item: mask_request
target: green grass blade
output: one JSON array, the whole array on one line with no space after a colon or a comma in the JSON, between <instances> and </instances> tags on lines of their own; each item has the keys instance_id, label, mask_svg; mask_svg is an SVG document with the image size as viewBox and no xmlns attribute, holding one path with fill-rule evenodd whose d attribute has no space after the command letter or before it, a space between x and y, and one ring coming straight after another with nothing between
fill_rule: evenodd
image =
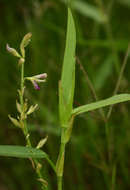
<instances>
[{"instance_id":1,"label":"green grass blade","mask_svg":"<svg viewBox=\"0 0 130 190\"><path fill-rule=\"evenodd\" d=\"M68 8L68 18L67 31L66 44L64 57L61 80L59 88L59 109L61 125L65 125L68 121L71 115L72 110L73 106L73 101L75 82L75 57L76 39L76 33L75 26L72 14L70 8Z\"/></svg>"},{"instance_id":2,"label":"green grass blade","mask_svg":"<svg viewBox=\"0 0 130 190\"><path fill-rule=\"evenodd\" d=\"M112 97L108 98L107 99L92 103L85 105L79 107L74 109L72 113L72 114L77 115L81 114L82 113L90 111L101 108L107 106L123 102L128 101L130 100L130 94L122 94L120 95L116 95Z\"/></svg>"},{"instance_id":3,"label":"green grass blade","mask_svg":"<svg viewBox=\"0 0 130 190\"><path fill-rule=\"evenodd\" d=\"M19 158L43 158L47 159L48 157L48 155L46 153L39 149L28 147L20 146L4 145L0 145L0 156L14 157Z\"/></svg>"}]
</instances>

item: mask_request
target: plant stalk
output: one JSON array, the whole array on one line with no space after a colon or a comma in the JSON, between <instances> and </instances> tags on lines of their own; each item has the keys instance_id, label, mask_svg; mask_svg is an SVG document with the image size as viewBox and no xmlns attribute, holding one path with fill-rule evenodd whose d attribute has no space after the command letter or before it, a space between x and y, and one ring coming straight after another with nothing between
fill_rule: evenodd
<instances>
[{"instance_id":1,"label":"plant stalk","mask_svg":"<svg viewBox=\"0 0 130 190\"><path fill-rule=\"evenodd\" d=\"M58 189L58 190L62 190L62 177L57 177Z\"/></svg>"},{"instance_id":2,"label":"plant stalk","mask_svg":"<svg viewBox=\"0 0 130 190\"><path fill-rule=\"evenodd\" d=\"M21 66L21 90L20 97L21 109L23 112L23 97L24 91L23 93L24 89L24 61Z\"/></svg>"},{"instance_id":3,"label":"plant stalk","mask_svg":"<svg viewBox=\"0 0 130 190\"><path fill-rule=\"evenodd\" d=\"M21 66L21 84L20 95L21 111L21 122L23 123L22 128L24 135L26 139L26 142L27 146L32 147L28 131L26 120L27 119L23 118L25 114L24 111L24 62L26 61L24 61ZM35 159L32 159L33 164L38 177L38 180L42 180L42 175L40 169L37 169L38 167L39 162ZM42 181L41 183L42 187L41 188L42 190L46 190L47 188L43 183Z\"/></svg>"},{"instance_id":4,"label":"plant stalk","mask_svg":"<svg viewBox=\"0 0 130 190\"><path fill-rule=\"evenodd\" d=\"M57 176L58 190L62 190L63 179L64 165L65 151L66 146L66 142L62 140L66 137L65 136L64 130L66 129L62 128L61 141L60 149L57 162L56 166Z\"/></svg>"}]
</instances>

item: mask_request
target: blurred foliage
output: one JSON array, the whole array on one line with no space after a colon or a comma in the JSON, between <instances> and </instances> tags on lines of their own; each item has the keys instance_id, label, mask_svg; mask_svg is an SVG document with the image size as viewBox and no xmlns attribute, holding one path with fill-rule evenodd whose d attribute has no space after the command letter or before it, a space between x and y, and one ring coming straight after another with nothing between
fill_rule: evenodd
<instances>
[{"instance_id":1,"label":"blurred foliage","mask_svg":"<svg viewBox=\"0 0 130 190\"><path fill-rule=\"evenodd\" d=\"M19 68L16 62L16 59L7 53L5 47L7 43L17 49L22 38L27 32L32 32L32 42L30 46L27 50L27 56L25 72L27 76L44 72L48 72L48 80L38 92L34 90L31 84L27 84L26 94L30 101L39 104L39 109L30 120L28 125L31 131L33 144L35 146L41 137L48 135L48 141L44 148L46 152L50 153L52 159L56 161L59 145L59 135L60 133L58 117L58 84L61 74L61 69L63 58L65 42L67 12L65 2L58 0L11 0L0 0L0 79L1 83L0 100L0 144L13 144L22 145L25 143L23 135L18 130L13 127L8 118L8 114L15 115L16 111L15 105L16 97L18 97L17 90L19 86ZM65 189L71 190L102 189L121 190L130 189L129 177L130 175L130 164L129 160L130 152L130 139L129 104L125 103L114 106L112 114L107 124L108 129L98 111L82 115L76 119L71 142L67 147L64 180ZM129 23L130 17L130 2L127 0L101 0L87 1L73 0L72 3L73 12L75 19L77 31L77 56L94 86L99 99L107 98L113 94L130 38L130 27ZM38 183L30 163L28 160L12 159L6 159L0 158L1 163L0 172L0 190L21 189L28 190L38 189ZM76 70L76 82L75 107L90 102L95 101L92 94L85 76L77 63ZM127 63L118 93L130 93L129 88L130 75L129 73L130 67ZM56 178L45 161L44 172L49 184L49 190L56 189ZM106 114L109 109L104 109Z\"/></svg>"}]
</instances>

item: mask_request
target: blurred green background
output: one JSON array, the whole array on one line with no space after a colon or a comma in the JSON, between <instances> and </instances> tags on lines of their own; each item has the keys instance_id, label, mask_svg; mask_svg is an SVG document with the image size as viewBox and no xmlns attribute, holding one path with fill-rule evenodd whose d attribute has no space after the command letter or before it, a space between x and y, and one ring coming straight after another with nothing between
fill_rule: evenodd
<instances>
[{"instance_id":1,"label":"blurred green background","mask_svg":"<svg viewBox=\"0 0 130 190\"><path fill-rule=\"evenodd\" d=\"M21 132L12 125L8 118L8 114L16 116L16 108L15 103L18 98L19 78L20 73L16 58L9 55L6 51L6 44L9 43L11 47L19 49L19 44L23 36L27 33L32 31L32 41L26 52L27 57L25 67L25 76L35 75L46 71L48 75L48 81L42 86L40 91L35 91L30 83L26 83L26 97L28 97L30 103L38 103L40 108L28 121L28 126L30 130L33 146L36 146L39 140L47 135L49 136L47 143L43 148L50 156L55 163L57 158L60 140L60 127L58 117L58 83L60 79L65 43L67 12L65 3L59 0L0 0L0 81L1 85L0 94L0 144L25 145L25 139ZM130 39L130 0L72 0L72 6L77 32L77 51L76 55L86 74L82 70L80 64L76 64L76 80L75 107L84 104L95 101L93 94L90 90L86 76L90 79L96 91L98 98L101 99L112 96L117 82ZM73 190L108 190L125 190L130 189L130 120L129 122L130 110L129 103L123 103L114 107L110 118L106 125L98 111L81 115L75 120L73 133L71 141L67 147L65 164L64 183L64 189ZM38 182L29 160L10 158L0 158L0 190L36 190L41 189ZM121 81L118 93L130 93L129 87L130 73L129 58ZM49 184L49 190L56 190L56 178L48 164L44 161L43 165L45 178ZM107 114L108 107L103 111Z\"/></svg>"}]
</instances>

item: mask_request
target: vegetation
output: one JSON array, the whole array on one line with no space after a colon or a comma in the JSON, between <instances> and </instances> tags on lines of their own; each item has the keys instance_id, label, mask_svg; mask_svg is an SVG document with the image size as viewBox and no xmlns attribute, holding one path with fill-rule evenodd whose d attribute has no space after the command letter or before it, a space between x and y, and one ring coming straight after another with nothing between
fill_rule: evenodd
<instances>
[{"instance_id":1,"label":"vegetation","mask_svg":"<svg viewBox=\"0 0 130 190\"><path fill-rule=\"evenodd\" d=\"M7 64L1 64L2 89L1 98L1 125L2 129L0 133L1 137L1 144L8 144L0 146L0 155L5 156L23 158L29 158L32 164L24 160L13 158L1 159L1 188L10 189L16 189L20 187L23 189L56 189L60 190L68 188L69 189L129 189L129 113L128 104L123 103L113 108L113 105L130 100L130 95L128 89L128 84L129 78L127 66L129 54L128 38L126 33L124 40L123 34L129 30L127 18L123 21L124 27L117 30L120 8L124 13L124 17L128 18L129 12L128 2L122 3L122 1L117 2L111 1L108 4L103 1L88 2L82 1L72 1L65 3L58 1L53 2L54 1L27 1L25 4L21 1L17 2L12 1L12 5L5 6L6 2L0 2L6 12L12 6L17 6L22 13L22 17L15 9L13 13L8 11L5 20L1 33L1 41L3 49L1 52L1 60ZM20 43L20 53L14 48L7 45L7 50L12 54L18 58L18 64L14 64L15 60L11 56L7 55L4 47L4 43L13 44L17 46ZM25 49L31 39L31 33L26 34L21 43L19 41L20 37L27 31L31 31L33 35L31 48L27 49L25 58ZM10 27L11 32L4 38L3 34L6 27ZM18 91L19 96L16 101L17 113L14 105L17 89L21 88ZM15 127L10 128L10 123L6 116L10 113L9 117ZM47 83L39 87L39 83L44 82L48 75ZM67 27L67 34L66 32L66 18L68 18ZM65 14L68 6L68 16ZM23 134L19 133L19 128L22 130ZM22 20L18 24L18 18ZM32 113L32 117L27 117ZM58 115L58 107L59 109L59 118ZM34 88L29 84L33 84ZM39 104L39 109L35 112L38 107Z\"/></svg>"}]
</instances>

